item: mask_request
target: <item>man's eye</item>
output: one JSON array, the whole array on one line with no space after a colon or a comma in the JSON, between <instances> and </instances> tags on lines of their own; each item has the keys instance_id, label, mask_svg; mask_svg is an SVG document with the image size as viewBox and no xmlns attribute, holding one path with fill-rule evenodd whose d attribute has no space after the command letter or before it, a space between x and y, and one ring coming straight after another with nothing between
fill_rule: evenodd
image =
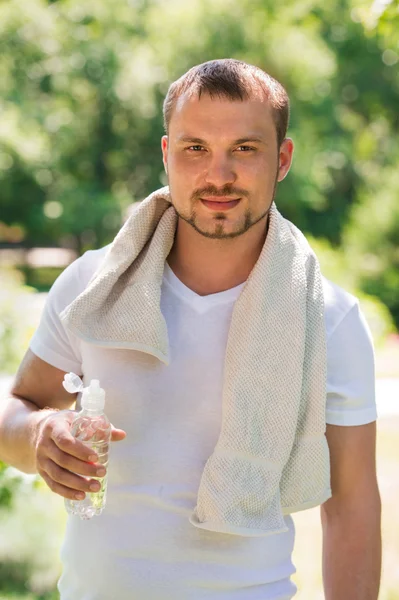
<instances>
[{"instance_id":1,"label":"man's eye","mask_svg":"<svg viewBox=\"0 0 399 600\"><path fill-rule=\"evenodd\" d=\"M242 145L238 147L238 151L239 150L242 152L246 152L255 150L255 148L253 147L248 146L244 145Z\"/></svg>"},{"instance_id":2,"label":"man's eye","mask_svg":"<svg viewBox=\"0 0 399 600\"><path fill-rule=\"evenodd\" d=\"M187 149L191 151L197 152L204 149L202 146L198 145L194 145L187 148Z\"/></svg>"}]
</instances>

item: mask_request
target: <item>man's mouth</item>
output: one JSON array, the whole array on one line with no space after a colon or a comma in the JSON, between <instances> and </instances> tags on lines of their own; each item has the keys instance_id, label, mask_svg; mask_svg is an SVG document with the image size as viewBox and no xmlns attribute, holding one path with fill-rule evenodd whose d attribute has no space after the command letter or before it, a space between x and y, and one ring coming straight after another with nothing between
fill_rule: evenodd
<instances>
[{"instance_id":1,"label":"man's mouth","mask_svg":"<svg viewBox=\"0 0 399 600\"><path fill-rule=\"evenodd\" d=\"M201 198L201 202L208 208L212 210L219 211L226 211L235 207L240 202L241 198L232 199L227 197L209 197L205 198Z\"/></svg>"}]
</instances>

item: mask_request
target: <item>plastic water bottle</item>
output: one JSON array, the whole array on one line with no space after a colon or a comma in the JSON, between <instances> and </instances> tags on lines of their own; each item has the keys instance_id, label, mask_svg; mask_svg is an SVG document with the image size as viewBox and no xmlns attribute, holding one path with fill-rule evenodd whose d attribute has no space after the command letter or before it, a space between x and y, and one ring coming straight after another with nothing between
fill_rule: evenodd
<instances>
[{"instance_id":1,"label":"plastic water bottle","mask_svg":"<svg viewBox=\"0 0 399 600\"><path fill-rule=\"evenodd\" d=\"M108 461L109 444L111 436L111 425L104 412L105 398L105 392L101 388L98 380L91 380L89 386L84 388L82 380L76 374L70 373L64 376L63 387L70 393L82 392L81 404L82 408L74 420L71 427L71 434L77 439L84 443L97 454L99 463L107 469ZM69 514L76 515L85 520L101 514L106 502L107 474L102 478L96 478L102 486L98 492L87 492L84 500L75 500L65 499L65 507Z\"/></svg>"}]
</instances>

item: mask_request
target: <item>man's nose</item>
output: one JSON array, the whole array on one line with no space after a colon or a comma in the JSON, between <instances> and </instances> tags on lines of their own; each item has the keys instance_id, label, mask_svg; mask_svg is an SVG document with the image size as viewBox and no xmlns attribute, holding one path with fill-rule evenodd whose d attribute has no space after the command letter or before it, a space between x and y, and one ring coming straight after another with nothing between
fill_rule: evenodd
<instances>
[{"instance_id":1,"label":"man's nose","mask_svg":"<svg viewBox=\"0 0 399 600\"><path fill-rule=\"evenodd\" d=\"M218 155L220 156L212 156L209 161L205 175L206 184L211 184L217 187L221 187L227 184L235 183L237 176L233 167L233 161L228 157Z\"/></svg>"}]
</instances>

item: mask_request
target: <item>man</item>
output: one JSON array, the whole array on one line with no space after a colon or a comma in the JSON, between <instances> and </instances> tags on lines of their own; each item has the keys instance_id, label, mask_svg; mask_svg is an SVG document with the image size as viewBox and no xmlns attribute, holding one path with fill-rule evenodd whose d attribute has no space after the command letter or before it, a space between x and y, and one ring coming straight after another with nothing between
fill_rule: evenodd
<instances>
[{"instance_id":1,"label":"man","mask_svg":"<svg viewBox=\"0 0 399 600\"><path fill-rule=\"evenodd\" d=\"M222 402L223 389L244 367L239 360L252 340L229 342L229 331L252 287L261 266L275 261L274 277L285 277L285 271L269 253L276 222L290 228L272 207L277 184L289 173L294 144L287 136L288 100L284 87L258 68L228 58L199 65L171 85L164 106L166 134L162 139L162 153L171 191L166 200L174 206L154 223L154 212L145 222L155 228L134 252L126 248L140 236L145 217L132 222L138 235L116 239L109 255L105 249L86 253L66 270L52 288L40 326L18 372L10 397L0 408L0 458L26 472L38 472L54 492L66 498L81 498L99 485L92 477L105 475L99 464L90 464L90 450L70 436L69 429L73 415L71 398L60 385L67 371L99 379L107 394L106 412L115 426L112 441L125 441L112 447L107 506L101 517L84 522L70 516L62 552L63 572L59 585L62 600L187 599L287 600L297 591L290 578L295 569L291 561L295 527L287 509L280 529L209 527L205 518L190 519L206 478L207 462L231 418ZM322 503L324 588L326 600L377 600L380 570L380 502L375 470L375 413L372 344L356 298L322 278L324 307L322 324L326 340L327 398L319 396L319 408L308 409L310 421L320 407L326 413L332 497L312 498L313 505ZM302 334L293 334L298 318L293 311L280 325L281 312L290 299L286 292L265 313L272 311L278 335L290 341L282 353L261 352L268 342L265 332L257 332L254 378L275 361L279 381L269 380L270 389L291 377L291 360L283 358L290 352L295 360L301 336L312 336L317 325L306 320ZM166 222L176 215L177 226L163 260L152 269L159 277L159 303L167 328L167 350L122 338L132 319L143 336L151 326L147 298L158 292L149 273L154 261L146 263ZM277 397L269 418L259 423L252 415L251 397L259 383L246 381L240 400L251 389L246 409L235 408L241 423L237 431L249 430L249 442L267 443L275 428L270 425L286 399ZM119 331L110 341L81 332L91 318L91 330L101 328L105 318ZM317 475L305 463L286 484L288 493L308 474L310 489ZM262 307L254 301L244 315L243 338L253 320ZM222 496L236 493L233 477L208 505L212 511ZM242 502L244 513L258 492L260 503L269 491L262 485ZM138 302L125 302L116 319L120 297L137 292ZM280 292L265 285L260 305ZM310 373L311 355L305 347L305 365L300 382ZM162 199L146 201L136 211L144 215L148 205L157 208ZM308 277L304 293L312 285L307 263L297 271ZM286 443L277 423L277 437L270 450ZM79 310L85 313L80 325L69 326ZM321 366L308 383L310 399L313 379L323 378ZM285 245L300 234L290 229ZM296 281L289 281L287 289L295 291ZM252 475L246 479L250 490L254 484ZM231 366L233 352L239 361Z\"/></svg>"}]
</instances>

